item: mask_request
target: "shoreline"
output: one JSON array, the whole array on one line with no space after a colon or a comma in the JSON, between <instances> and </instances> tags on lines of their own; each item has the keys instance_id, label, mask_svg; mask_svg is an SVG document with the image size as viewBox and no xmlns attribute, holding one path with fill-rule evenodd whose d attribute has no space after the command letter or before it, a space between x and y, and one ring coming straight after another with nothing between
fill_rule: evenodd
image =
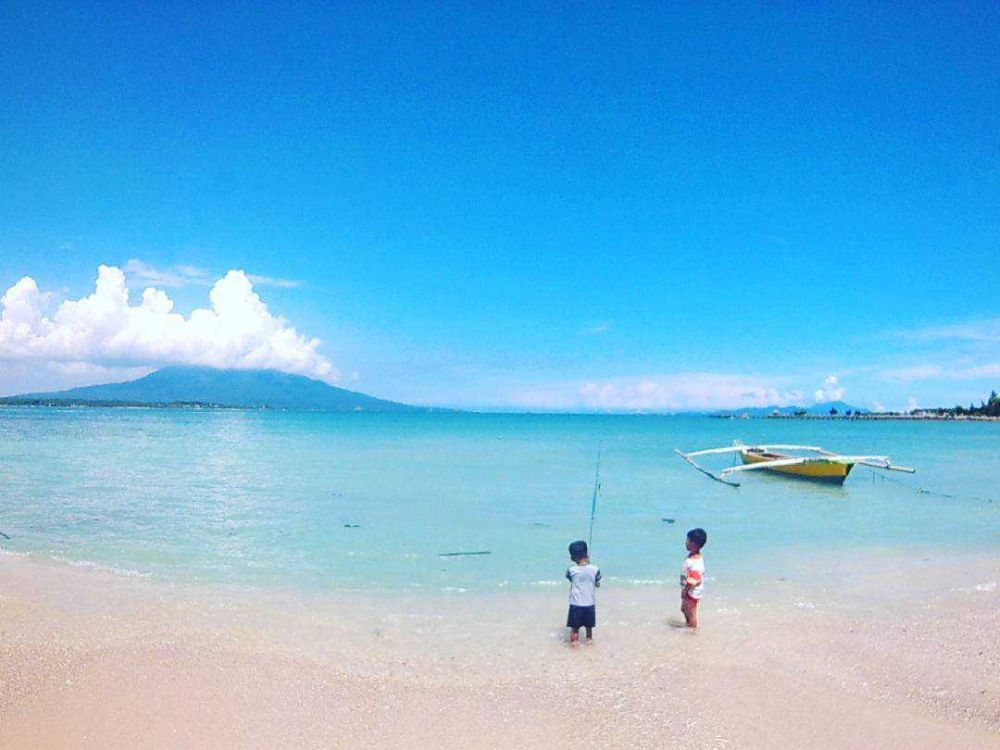
<instances>
[{"instance_id":1,"label":"shoreline","mask_svg":"<svg viewBox=\"0 0 1000 750\"><path fill-rule=\"evenodd\" d=\"M846 414L760 414L756 415L746 414L706 414L709 418L725 420L744 420L759 419L801 421L823 421L827 422L846 421L899 421L968 422L1000 422L1000 416L962 414L964 415L924 413L907 414L903 413L883 413Z\"/></svg>"},{"instance_id":2,"label":"shoreline","mask_svg":"<svg viewBox=\"0 0 1000 750\"><path fill-rule=\"evenodd\" d=\"M877 414L847 415L765 415L765 419L792 420L851 421L933 421L956 422L1000 422L1000 417L996 416L982 415L894 414L875 413ZM742 418L740 417L720 417L724 418Z\"/></svg>"},{"instance_id":3,"label":"shoreline","mask_svg":"<svg viewBox=\"0 0 1000 750\"><path fill-rule=\"evenodd\" d=\"M676 610L673 592L656 586L601 591L595 646L571 648L565 644L565 597L561 591L419 596L322 593L212 586L183 586L7 556L0 557L0 652L8 676L0 686L0 726L10 747L371 746L453 747L480 746L573 747L584 741L601 746L661 747L670 742L694 742L710 747L764 747L769 745L871 747L995 746L1000 730L998 695L1000 611L997 588L1000 560L984 552L871 572L848 563L819 585L793 582L745 592L717 587L706 594L700 633L673 630L665 622Z\"/></svg>"}]
</instances>

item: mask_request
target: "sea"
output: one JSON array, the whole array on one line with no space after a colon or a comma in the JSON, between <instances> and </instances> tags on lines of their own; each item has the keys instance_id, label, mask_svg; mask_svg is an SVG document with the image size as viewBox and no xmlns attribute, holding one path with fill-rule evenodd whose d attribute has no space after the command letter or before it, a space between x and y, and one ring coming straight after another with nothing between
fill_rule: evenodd
<instances>
[{"instance_id":1,"label":"sea","mask_svg":"<svg viewBox=\"0 0 1000 750\"><path fill-rule=\"evenodd\" d=\"M762 419L731 420L702 416L437 413L405 414L344 414L242 410L7 407L0 414L0 553L176 583L322 591L496 593L563 587L569 542L590 537L595 484L599 485L592 528L591 553L610 585L633 587L675 585L687 529L700 526L708 532L709 579L743 585L829 560L893 554L908 558L1000 550L1000 423ZM841 488L748 471L737 489L718 483L695 471L674 453L728 445L735 441L816 445L847 454L883 454L917 471L915 475L857 467ZM699 459L715 470L734 461L729 455Z\"/></svg>"}]
</instances>

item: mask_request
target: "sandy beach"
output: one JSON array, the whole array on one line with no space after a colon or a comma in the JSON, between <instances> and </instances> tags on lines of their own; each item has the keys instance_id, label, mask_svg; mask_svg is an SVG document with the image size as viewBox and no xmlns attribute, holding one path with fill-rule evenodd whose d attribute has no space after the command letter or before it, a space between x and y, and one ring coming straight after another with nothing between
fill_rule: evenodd
<instances>
[{"instance_id":1,"label":"sandy beach","mask_svg":"<svg viewBox=\"0 0 1000 750\"><path fill-rule=\"evenodd\" d=\"M994 555L910 559L872 575L846 567L832 572L833 587L783 579L757 592L728 591L720 584L705 601L698 634L672 628L666 620L675 614L675 593L668 585L602 591L596 644L572 648L565 643L563 590L521 594L408 596L333 594L186 587L5 555L0 558L0 746L7 748L350 747L577 747L661 747L680 742L708 747L995 747L1000 740L998 562Z\"/></svg>"}]
</instances>

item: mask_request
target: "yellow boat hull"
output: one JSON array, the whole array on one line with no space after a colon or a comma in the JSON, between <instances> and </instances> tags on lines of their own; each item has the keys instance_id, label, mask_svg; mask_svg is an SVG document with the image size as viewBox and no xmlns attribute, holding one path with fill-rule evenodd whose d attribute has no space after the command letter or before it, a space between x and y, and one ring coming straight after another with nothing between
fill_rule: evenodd
<instances>
[{"instance_id":1,"label":"yellow boat hull","mask_svg":"<svg viewBox=\"0 0 1000 750\"><path fill-rule=\"evenodd\" d=\"M855 464L824 461L812 461L808 463L764 469L764 470L790 477L828 483L843 484ZM741 454L743 464L753 464L788 458L790 457L785 455L772 453L754 452L743 450Z\"/></svg>"}]
</instances>

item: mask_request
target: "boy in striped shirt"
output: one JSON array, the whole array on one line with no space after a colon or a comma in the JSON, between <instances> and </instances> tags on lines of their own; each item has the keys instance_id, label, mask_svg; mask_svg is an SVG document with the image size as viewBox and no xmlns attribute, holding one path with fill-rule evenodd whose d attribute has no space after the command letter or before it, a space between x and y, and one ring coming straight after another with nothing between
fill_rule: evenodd
<instances>
[{"instance_id":1,"label":"boy in striped shirt","mask_svg":"<svg viewBox=\"0 0 1000 750\"><path fill-rule=\"evenodd\" d=\"M698 628L697 611L697 606L703 594L705 569L704 561L700 551L707 542L707 534L702 528L696 528L689 531L686 538L686 548L688 555L684 563L680 577L681 595L681 610L685 619L685 623L688 628L694 629Z\"/></svg>"}]
</instances>

